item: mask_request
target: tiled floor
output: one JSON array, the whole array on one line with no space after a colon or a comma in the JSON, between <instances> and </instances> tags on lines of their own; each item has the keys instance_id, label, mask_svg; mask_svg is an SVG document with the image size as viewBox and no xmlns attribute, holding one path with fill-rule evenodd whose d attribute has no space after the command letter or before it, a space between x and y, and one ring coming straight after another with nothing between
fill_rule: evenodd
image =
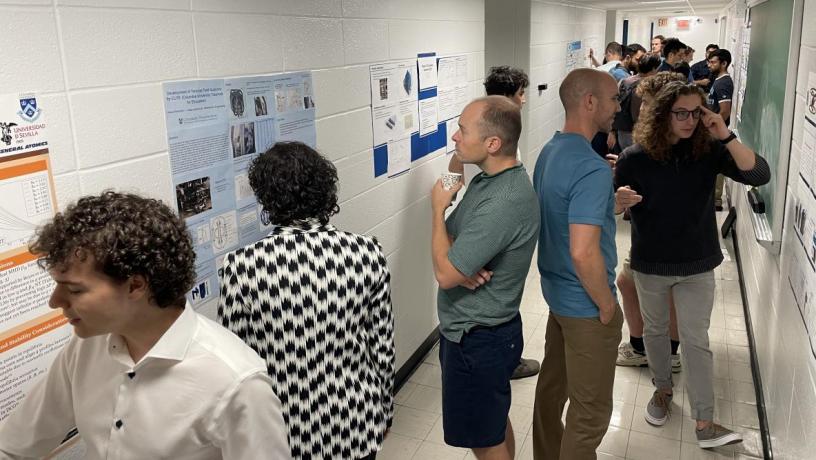
<instances>
[{"instance_id":1,"label":"tiled floor","mask_svg":"<svg viewBox=\"0 0 816 460\"><path fill-rule=\"evenodd\" d=\"M715 416L723 425L741 432L745 440L742 444L706 451L697 446L684 385L684 373L675 374L674 415L664 427L656 428L646 424L643 415L644 408L653 392L648 369L617 367L614 391L614 408L609 430L598 450L598 459L718 459L763 457L749 357L748 344L735 263L730 239L723 243L726 260L716 271L716 298L711 320L710 338L714 355L716 407ZM467 450L444 445L442 430L440 369L438 358L438 348L434 348L397 395L395 416L392 428L378 459L389 460L412 459L469 459L476 458ZM544 353L544 340L548 309L539 289L537 271L534 263L527 281L521 308L524 326L525 356L541 360ZM510 417L515 432L517 459L532 459L531 425L536 378L512 382L512 403ZM629 224L619 221L617 241L620 261L629 250ZM628 338L628 331L624 329L623 336Z\"/></svg>"}]
</instances>

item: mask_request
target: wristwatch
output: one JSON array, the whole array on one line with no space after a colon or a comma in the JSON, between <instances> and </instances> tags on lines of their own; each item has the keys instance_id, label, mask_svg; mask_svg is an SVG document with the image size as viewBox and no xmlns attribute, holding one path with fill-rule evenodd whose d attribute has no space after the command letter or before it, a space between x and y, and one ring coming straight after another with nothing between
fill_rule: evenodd
<instances>
[{"instance_id":1,"label":"wristwatch","mask_svg":"<svg viewBox=\"0 0 816 460\"><path fill-rule=\"evenodd\" d=\"M737 136L733 131L729 131L729 136L724 139L720 140L720 142L722 145L726 145L732 141L737 138Z\"/></svg>"}]
</instances>

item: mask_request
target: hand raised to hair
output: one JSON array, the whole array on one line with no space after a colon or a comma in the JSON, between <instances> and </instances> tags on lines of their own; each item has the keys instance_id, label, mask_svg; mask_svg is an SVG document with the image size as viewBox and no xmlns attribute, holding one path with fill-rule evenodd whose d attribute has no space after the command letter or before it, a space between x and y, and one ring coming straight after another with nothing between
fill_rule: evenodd
<instances>
[{"instance_id":1,"label":"hand raised to hair","mask_svg":"<svg viewBox=\"0 0 816 460\"><path fill-rule=\"evenodd\" d=\"M714 112L705 107L701 106L700 108L702 112L701 119L702 124L710 133L714 137L719 140L724 140L731 134L721 115Z\"/></svg>"}]
</instances>

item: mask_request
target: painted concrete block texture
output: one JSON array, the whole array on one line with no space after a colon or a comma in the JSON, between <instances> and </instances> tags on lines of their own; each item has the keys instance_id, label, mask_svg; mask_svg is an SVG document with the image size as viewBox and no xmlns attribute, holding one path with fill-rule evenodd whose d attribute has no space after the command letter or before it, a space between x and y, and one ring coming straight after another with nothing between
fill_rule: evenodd
<instances>
[{"instance_id":1,"label":"painted concrete block texture","mask_svg":"<svg viewBox=\"0 0 816 460\"><path fill-rule=\"evenodd\" d=\"M218 76L274 73L284 70L283 47L283 25L285 18L272 15L246 14L197 13L193 15L198 62L199 76Z\"/></svg>"},{"instance_id":2,"label":"painted concrete block texture","mask_svg":"<svg viewBox=\"0 0 816 460\"><path fill-rule=\"evenodd\" d=\"M0 11L0 30L2 30L4 54L8 56L9 51L13 50L13 59L7 60L0 68L0 78L3 93L35 91L40 92L60 91L64 89L64 82L60 56L56 19L53 10L49 8L31 8L3 7Z\"/></svg>"},{"instance_id":3,"label":"painted concrete block texture","mask_svg":"<svg viewBox=\"0 0 816 460\"><path fill-rule=\"evenodd\" d=\"M72 89L144 82L155 82L196 77L196 62L193 29L190 13L152 10L66 7L58 10L62 33L61 41L64 52L68 86Z\"/></svg>"}]
</instances>

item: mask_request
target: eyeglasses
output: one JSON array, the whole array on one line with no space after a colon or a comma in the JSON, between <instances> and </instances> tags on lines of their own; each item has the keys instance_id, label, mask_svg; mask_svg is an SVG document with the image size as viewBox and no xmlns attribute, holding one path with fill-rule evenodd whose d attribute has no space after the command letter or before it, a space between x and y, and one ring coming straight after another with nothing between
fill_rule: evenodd
<instances>
[{"instance_id":1,"label":"eyeglasses","mask_svg":"<svg viewBox=\"0 0 816 460\"><path fill-rule=\"evenodd\" d=\"M670 111L674 114L678 121L683 121L687 120L691 115L694 120L699 120L703 110L699 107L691 111L685 110Z\"/></svg>"}]
</instances>

